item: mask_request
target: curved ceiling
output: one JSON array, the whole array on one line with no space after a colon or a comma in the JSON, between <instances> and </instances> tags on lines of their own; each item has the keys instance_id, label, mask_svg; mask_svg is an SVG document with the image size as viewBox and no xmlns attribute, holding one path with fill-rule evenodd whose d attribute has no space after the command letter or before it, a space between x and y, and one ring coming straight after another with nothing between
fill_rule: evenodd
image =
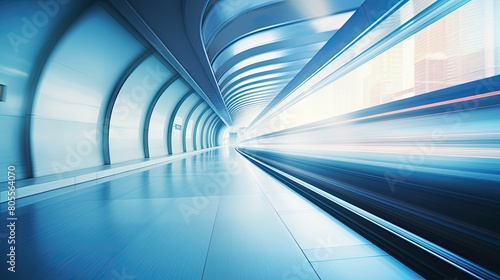
<instances>
[{"instance_id":1,"label":"curved ceiling","mask_svg":"<svg viewBox=\"0 0 500 280\"><path fill-rule=\"evenodd\" d=\"M239 1L208 1L201 22L201 40L221 96L234 125L238 127L245 127L261 112L341 27L364 1L298 0L247 0Z\"/></svg>"},{"instance_id":2,"label":"curved ceiling","mask_svg":"<svg viewBox=\"0 0 500 280\"><path fill-rule=\"evenodd\" d=\"M308 63L344 24L365 1L361 0L173 0L166 1L145 0L109 0L130 22L207 102L227 125L241 128L247 126L266 108L277 102L273 101L286 86L298 76Z\"/></svg>"}]
</instances>

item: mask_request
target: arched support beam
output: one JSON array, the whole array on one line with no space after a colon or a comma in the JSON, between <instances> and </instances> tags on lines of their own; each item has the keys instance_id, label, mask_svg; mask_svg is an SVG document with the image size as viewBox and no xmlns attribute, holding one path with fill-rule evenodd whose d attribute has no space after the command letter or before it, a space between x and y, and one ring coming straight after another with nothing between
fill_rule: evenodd
<instances>
[{"instance_id":1,"label":"arched support beam","mask_svg":"<svg viewBox=\"0 0 500 280\"><path fill-rule=\"evenodd\" d=\"M201 99L198 103L194 105L187 115L184 121L183 126L182 140L183 148L183 152L187 152L187 129L189 122L190 119L195 110L202 104L205 102Z\"/></svg>"},{"instance_id":2,"label":"arched support beam","mask_svg":"<svg viewBox=\"0 0 500 280\"><path fill-rule=\"evenodd\" d=\"M64 18L52 32L52 35L48 37L40 51L31 71L27 86L27 94L25 102L25 116L23 134L23 153L22 157L25 164L26 179L34 177L33 156L31 142L32 144L32 136L31 132L32 128L32 119L35 102L36 93L40 80L41 75L49 57L68 29L74 25L79 19L81 14L83 14L93 3L92 1L88 2L82 1L81 5L74 8L73 12L67 14L61 13Z\"/></svg>"},{"instance_id":3,"label":"arched support beam","mask_svg":"<svg viewBox=\"0 0 500 280\"><path fill-rule=\"evenodd\" d=\"M104 164L107 165L111 164L109 144L109 140L110 124L112 114L115 102L124 84L129 77L136 68L147 58L156 51L153 49L148 49L134 60L123 74L115 86L113 91L107 103L104 107L104 117L102 127L102 148Z\"/></svg>"},{"instance_id":4,"label":"arched support beam","mask_svg":"<svg viewBox=\"0 0 500 280\"><path fill-rule=\"evenodd\" d=\"M206 144L205 138L206 140L206 130L209 125L213 120L216 116L215 112L212 111L212 112L206 119L202 127L200 135L200 143L201 149L205 149L206 147L205 142Z\"/></svg>"},{"instance_id":5,"label":"arched support beam","mask_svg":"<svg viewBox=\"0 0 500 280\"><path fill-rule=\"evenodd\" d=\"M216 121L215 121L211 128L210 129L208 135L208 147L213 147L214 145L213 140L216 127L219 125L220 119Z\"/></svg>"},{"instance_id":6,"label":"arched support beam","mask_svg":"<svg viewBox=\"0 0 500 280\"><path fill-rule=\"evenodd\" d=\"M172 140L172 136L174 121L179 109L184 102L189 96L195 92L196 91L192 90L188 92L187 92L176 105L172 113L171 117L167 126L167 147L168 155L172 155L173 153Z\"/></svg>"},{"instance_id":7,"label":"arched support beam","mask_svg":"<svg viewBox=\"0 0 500 280\"><path fill-rule=\"evenodd\" d=\"M152 115L155 107L158 101L162 95L170 85L172 85L180 76L177 72L173 77L168 80L158 91L152 101L149 107L145 117L143 136L143 140L144 158L148 158L150 157L149 150L149 128L151 120Z\"/></svg>"},{"instance_id":8,"label":"arched support beam","mask_svg":"<svg viewBox=\"0 0 500 280\"><path fill-rule=\"evenodd\" d=\"M213 142L214 146L220 146L220 142L218 140L220 136L219 136L221 132L222 128L224 124L220 122L219 123L214 132L215 132L214 135L213 139L214 143Z\"/></svg>"},{"instance_id":9,"label":"arched support beam","mask_svg":"<svg viewBox=\"0 0 500 280\"><path fill-rule=\"evenodd\" d=\"M203 147L205 148L209 148L209 134L212 127L217 120L217 115L215 115L207 124L204 135L204 143Z\"/></svg>"}]
</instances>

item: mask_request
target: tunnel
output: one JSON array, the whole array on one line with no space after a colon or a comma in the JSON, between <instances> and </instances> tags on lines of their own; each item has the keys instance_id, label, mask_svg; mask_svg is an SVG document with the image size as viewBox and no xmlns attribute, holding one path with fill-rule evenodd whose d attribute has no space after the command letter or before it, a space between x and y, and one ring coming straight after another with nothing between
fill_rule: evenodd
<instances>
[{"instance_id":1,"label":"tunnel","mask_svg":"<svg viewBox=\"0 0 500 280\"><path fill-rule=\"evenodd\" d=\"M343 279L500 279L500 0L1 0L0 5L0 279L98 279L121 280L144 279L262 280Z\"/></svg>"}]
</instances>

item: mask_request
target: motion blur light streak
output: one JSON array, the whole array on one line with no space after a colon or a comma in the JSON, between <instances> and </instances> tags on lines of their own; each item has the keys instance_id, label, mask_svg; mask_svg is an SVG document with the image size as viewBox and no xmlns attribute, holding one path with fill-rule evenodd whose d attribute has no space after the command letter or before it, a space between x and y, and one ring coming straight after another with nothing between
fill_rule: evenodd
<instances>
[{"instance_id":1,"label":"motion blur light streak","mask_svg":"<svg viewBox=\"0 0 500 280\"><path fill-rule=\"evenodd\" d=\"M500 279L500 0L153 0L0 0L0 255L0 279L133 279L223 279L322 279L395 279Z\"/></svg>"}]
</instances>

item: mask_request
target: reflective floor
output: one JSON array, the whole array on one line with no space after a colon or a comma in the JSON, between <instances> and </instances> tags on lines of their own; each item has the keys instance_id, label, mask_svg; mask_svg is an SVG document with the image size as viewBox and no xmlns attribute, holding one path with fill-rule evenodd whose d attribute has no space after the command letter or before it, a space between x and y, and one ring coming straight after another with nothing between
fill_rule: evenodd
<instances>
[{"instance_id":1,"label":"reflective floor","mask_svg":"<svg viewBox=\"0 0 500 280\"><path fill-rule=\"evenodd\" d=\"M375 246L256 167L230 148L222 148L193 156L159 167L25 205L17 210L16 245L16 273L12 274L5 269L1 269L1 279L265 279L420 279L421 277ZM5 208L2 204L2 220L6 220Z\"/></svg>"}]
</instances>

